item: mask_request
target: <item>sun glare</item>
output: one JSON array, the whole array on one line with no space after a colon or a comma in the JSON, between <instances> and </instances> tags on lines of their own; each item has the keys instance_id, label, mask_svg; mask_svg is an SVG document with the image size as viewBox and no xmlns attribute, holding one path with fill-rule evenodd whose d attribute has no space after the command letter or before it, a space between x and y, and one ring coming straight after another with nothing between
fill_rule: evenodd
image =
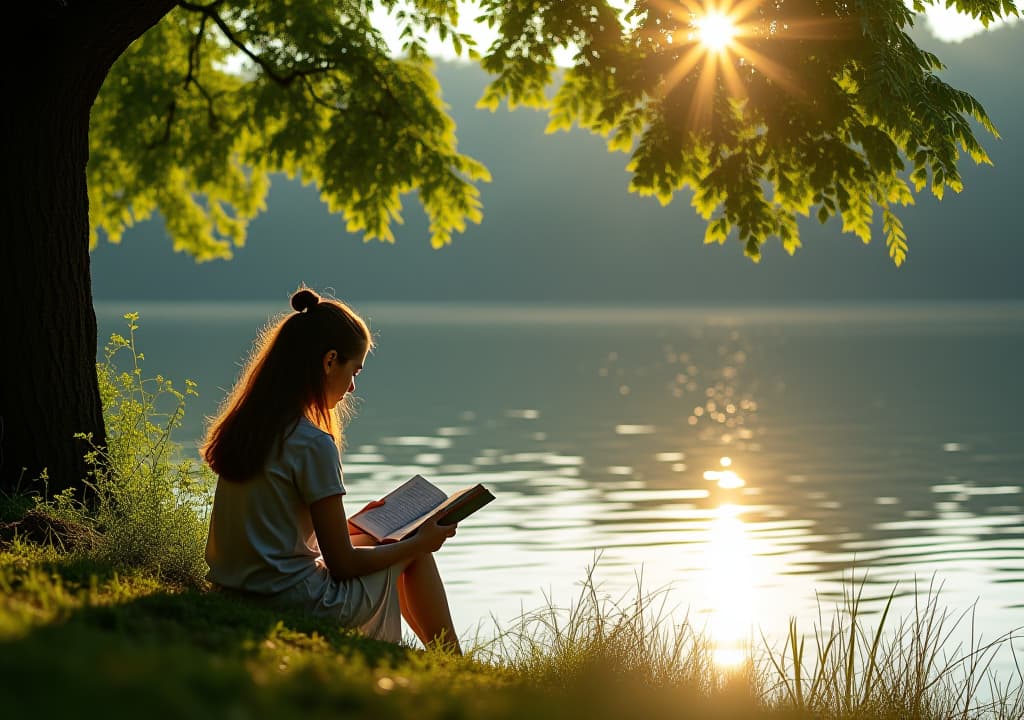
<instances>
[{"instance_id":1,"label":"sun glare","mask_svg":"<svg viewBox=\"0 0 1024 720\"><path fill-rule=\"evenodd\" d=\"M704 16L694 20L692 24L696 27L698 40L708 49L719 53L729 47L737 33L737 28L730 16L717 12L710 12Z\"/></svg>"}]
</instances>

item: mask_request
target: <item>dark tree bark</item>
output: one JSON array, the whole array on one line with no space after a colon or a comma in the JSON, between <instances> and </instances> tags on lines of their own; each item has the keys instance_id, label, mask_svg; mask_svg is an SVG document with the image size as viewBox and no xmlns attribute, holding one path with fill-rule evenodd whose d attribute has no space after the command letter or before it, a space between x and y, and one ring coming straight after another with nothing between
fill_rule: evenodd
<instances>
[{"instance_id":1,"label":"dark tree bark","mask_svg":"<svg viewBox=\"0 0 1024 720\"><path fill-rule=\"evenodd\" d=\"M0 130L6 146L2 166L4 192L0 194L0 295L7 325L2 335L0 382L0 491L30 490L30 482L46 469L50 494L68 488L82 489L84 444L73 439L75 433L89 433L101 444L105 437L96 373L97 333L91 288L86 170L90 110L109 68L128 46L175 6L167 1L134 2L130 0L43 0L21 6L29 18L10 34L22 37L4 45L4 91Z\"/></svg>"}]
</instances>

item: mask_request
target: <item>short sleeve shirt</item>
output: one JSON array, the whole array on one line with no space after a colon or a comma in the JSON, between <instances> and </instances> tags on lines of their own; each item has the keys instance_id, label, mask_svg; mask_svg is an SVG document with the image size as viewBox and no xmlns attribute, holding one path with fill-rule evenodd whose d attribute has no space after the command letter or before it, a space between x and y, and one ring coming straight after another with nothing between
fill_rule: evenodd
<instances>
[{"instance_id":1,"label":"short sleeve shirt","mask_svg":"<svg viewBox=\"0 0 1024 720\"><path fill-rule=\"evenodd\" d=\"M311 504L324 498L345 493L339 450L333 438L303 416L292 431L272 451L262 471L247 481L240 482L218 479L211 517L206 554L210 581L223 587L261 594L272 594L286 590L316 572L316 561L321 556L309 509Z\"/></svg>"}]
</instances>

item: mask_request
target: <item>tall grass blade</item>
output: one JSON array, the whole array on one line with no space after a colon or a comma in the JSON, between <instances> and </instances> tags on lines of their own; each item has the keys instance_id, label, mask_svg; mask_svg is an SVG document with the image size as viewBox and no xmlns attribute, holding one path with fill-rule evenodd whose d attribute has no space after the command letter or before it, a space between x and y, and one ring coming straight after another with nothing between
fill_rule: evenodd
<instances>
[{"instance_id":1,"label":"tall grass blade","mask_svg":"<svg viewBox=\"0 0 1024 720\"><path fill-rule=\"evenodd\" d=\"M863 692L861 700L862 705L867 703L870 699L877 665L879 647L883 632L889 612L896 594L896 586L894 586L888 597L873 638L868 658L869 661L865 676Z\"/></svg>"}]
</instances>

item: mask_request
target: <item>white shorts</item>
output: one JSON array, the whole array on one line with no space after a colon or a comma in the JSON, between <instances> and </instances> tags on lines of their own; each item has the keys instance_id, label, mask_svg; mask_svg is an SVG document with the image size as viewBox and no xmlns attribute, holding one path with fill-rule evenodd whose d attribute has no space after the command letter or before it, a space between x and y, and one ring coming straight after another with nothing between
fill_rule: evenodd
<instances>
[{"instance_id":1,"label":"white shorts","mask_svg":"<svg viewBox=\"0 0 1024 720\"><path fill-rule=\"evenodd\" d=\"M393 566L368 575L339 581L332 578L326 567L318 566L316 572L291 588L266 598L272 604L300 609L315 617L334 621L345 627L357 629L370 638L398 644L402 638L401 615L397 585L400 570Z\"/></svg>"}]
</instances>

